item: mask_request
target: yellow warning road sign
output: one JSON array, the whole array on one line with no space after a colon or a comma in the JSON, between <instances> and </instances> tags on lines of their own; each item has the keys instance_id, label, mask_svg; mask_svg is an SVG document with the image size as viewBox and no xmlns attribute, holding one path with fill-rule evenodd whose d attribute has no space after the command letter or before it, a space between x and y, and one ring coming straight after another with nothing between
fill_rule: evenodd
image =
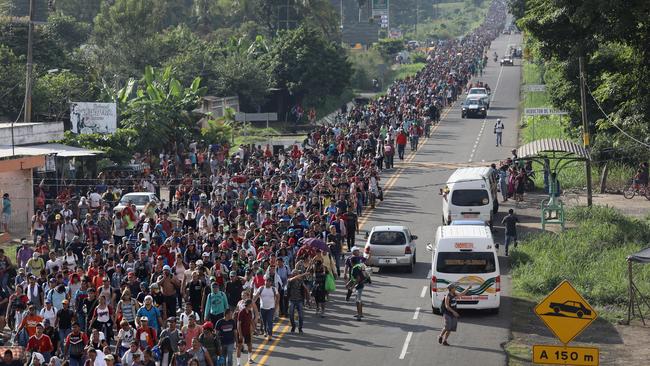
<instances>
[{"instance_id":1,"label":"yellow warning road sign","mask_svg":"<svg viewBox=\"0 0 650 366\"><path fill-rule=\"evenodd\" d=\"M595 366L599 365L599 348L572 347L543 345L533 345L533 363L544 364L569 365L580 366Z\"/></svg>"},{"instance_id":2,"label":"yellow warning road sign","mask_svg":"<svg viewBox=\"0 0 650 366\"><path fill-rule=\"evenodd\" d=\"M544 299L535 307L534 311L562 343L566 345L579 334L597 318L596 312L568 281L564 280Z\"/></svg>"}]
</instances>

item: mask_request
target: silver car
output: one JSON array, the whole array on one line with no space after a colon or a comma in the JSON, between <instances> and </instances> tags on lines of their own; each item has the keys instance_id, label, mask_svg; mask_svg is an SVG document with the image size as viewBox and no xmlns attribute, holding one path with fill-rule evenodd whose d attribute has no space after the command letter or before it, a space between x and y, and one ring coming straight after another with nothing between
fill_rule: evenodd
<instances>
[{"instance_id":1,"label":"silver car","mask_svg":"<svg viewBox=\"0 0 650 366\"><path fill-rule=\"evenodd\" d=\"M416 242L417 236L411 234L410 230L404 226L374 226L369 233L367 241L364 251L364 255L367 259L366 265L381 267L405 267L409 273L413 271L416 261Z\"/></svg>"}]
</instances>

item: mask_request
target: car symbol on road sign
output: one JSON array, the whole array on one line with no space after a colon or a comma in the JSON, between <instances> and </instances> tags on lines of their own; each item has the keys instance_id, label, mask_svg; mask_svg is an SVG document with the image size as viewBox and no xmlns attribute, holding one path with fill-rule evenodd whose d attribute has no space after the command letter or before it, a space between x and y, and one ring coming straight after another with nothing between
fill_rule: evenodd
<instances>
[{"instance_id":1,"label":"car symbol on road sign","mask_svg":"<svg viewBox=\"0 0 650 366\"><path fill-rule=\"evenodd\" d=\"M545 298L533 310L562 343L567 344L579 334L597 318L596 312L580 294L575 289L569 282L565 280L561 283Z\"/></svg>"}]
</instances>

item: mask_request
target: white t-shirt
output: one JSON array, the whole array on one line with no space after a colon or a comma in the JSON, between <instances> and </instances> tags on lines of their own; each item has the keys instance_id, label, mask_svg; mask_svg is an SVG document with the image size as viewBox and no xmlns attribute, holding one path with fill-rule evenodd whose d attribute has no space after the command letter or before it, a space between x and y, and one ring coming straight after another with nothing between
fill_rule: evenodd
<instances>
[{"instance_id":1,"label":"white t-shirt","mask_svg":"<svg viewBox=\"0 0 650 366\"><path fill-rule=\"evenodd\" d=\"M98 208L100 206L101 196L99 193L95 192L94 192L89 195L89 201L90 207L94 208Z\"/></svg>"},{"instance_id":2,"label":"white t-shirt","mask_svg":"<svg viewBox=\"0 0 650 366\"><path fill-rule=\"evenodd\" d=\"M54 326L55 324L57 309L53 307L52 306L50 310L48 310L44 306L43 310L42 308L39 315L45 320L49 320L51 325Z\"/></svg>"},{"instance_id":3,"label":"white t-shirt","mask_svg":"<svg viewBox=\"0 0 650 366\"><path fill-rule=\"evenodd\" d=\"M136 333L135 329L134 329L130 327L128 330L120 329L118 333L118 337L121 341L121 346L125 348L129 348L131 343L135 338Z\"/></svg>"},{"instance_id":4,"label":"white t-shirt","mask_svg":"<svg viewBox=\"0 0 650 366\"><path fill-rule=\"evenodd\" d=\"M255 296L259 296L260 300L260 305L261 309L265 309L266 310L271 309L275 307L275 300L276 288L274 287L266 288L268 287L265 286L258 288Z\"/></svg>"}]
</instances>

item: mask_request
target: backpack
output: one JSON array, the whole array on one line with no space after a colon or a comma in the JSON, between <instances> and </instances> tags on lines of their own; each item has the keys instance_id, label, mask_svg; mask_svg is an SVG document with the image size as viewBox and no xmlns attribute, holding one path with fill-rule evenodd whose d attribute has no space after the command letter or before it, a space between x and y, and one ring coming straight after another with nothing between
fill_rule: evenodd
<instances>
[{"instance_id":1,"label":"backpack","mask_svg":"<svg viewBox=\"0 0 650 366\"><path fill-rule=\"evenodd\" d=\"M358 271L358 276L354 279L357 280L358 278L358 283L363 283L367 282L367 278L364 270L361 264L357 264L353 266L352 270L353 272L356 268Z\"/></svg>"}]
</instances>

